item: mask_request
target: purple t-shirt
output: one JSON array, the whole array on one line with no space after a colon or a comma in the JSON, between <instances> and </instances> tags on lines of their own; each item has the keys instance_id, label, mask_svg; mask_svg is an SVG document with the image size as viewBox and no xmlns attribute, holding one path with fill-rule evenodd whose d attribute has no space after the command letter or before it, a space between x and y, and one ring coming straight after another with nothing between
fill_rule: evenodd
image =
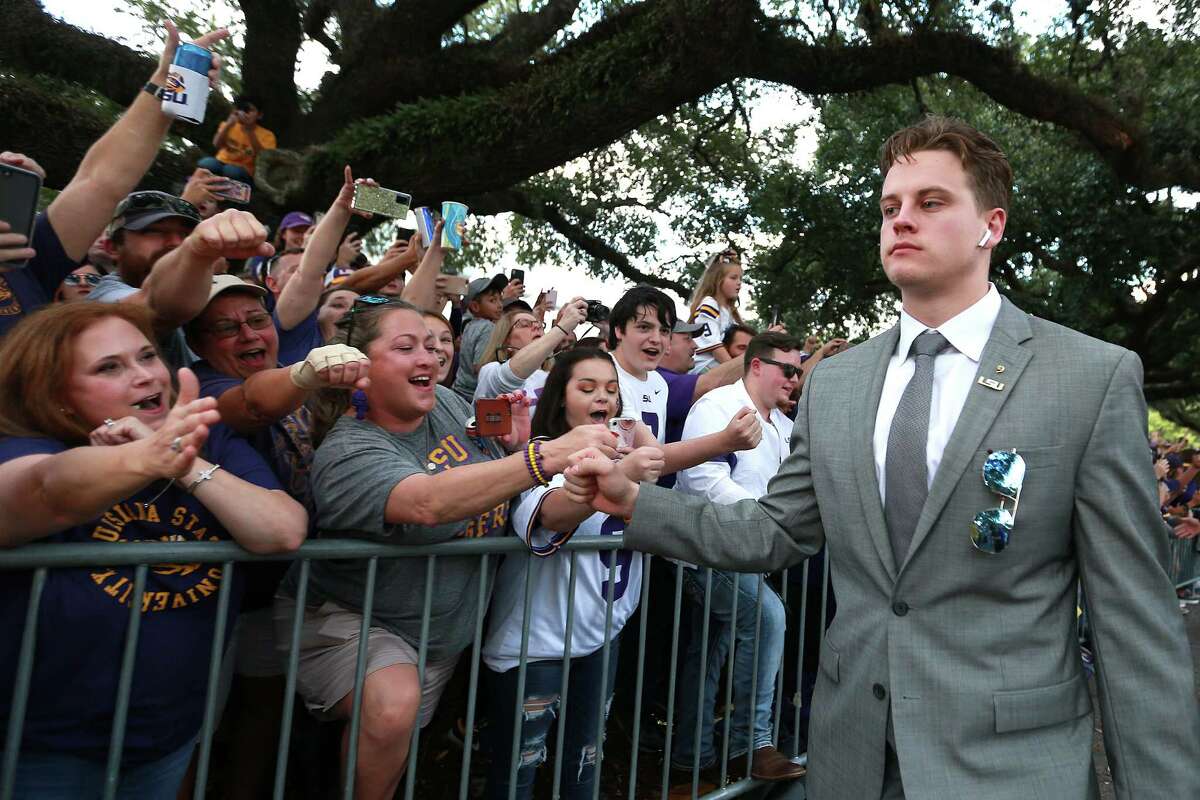
<instances>
[{"instance_id":1,"label":"purple t-shirt","mask_svg":"<svg viewBox=\"0 0 1200 800\"><path fill-rule=\"evenodd\" d=\"M700 376L696 374L680 374L660 366L656 371L663 377L668 386L667 417L665 429L665 443L680 442L688 413L693 404L695 387ZM658 484L667 488L673 488L675 484L675 473L660 476Z\"/></svg>"},{"instance_id":2,"label":"purple t-shirt","mask_svg":"<svg viewBox=\"0 0 1200 800\"><path fill-rule=\"evenodd\" d=\"M0 337L2 337L28 313L51 302L58 287L66 276L79 266L79 262L73 261L66 253L45 212L35 218L31 245L37 253L24 268L9 270L0 274Z\"/></svg>"},{"instance_id":3,"label":"purple t-shirt","mask_svg":"<svg viewBox=\"0 0 1200 800\"><path fill-rule=\"evenodd\" d=\"M39 610L34 668L23 732L22 750L74 755L102 763L107 755L134 578L134 567L52 569L48 572ZM201 724L219 588L225 577L221 564L162 563L148 569L122 762L127 765L146 763L167 756L197 737ZM231 538L218 520L195 496L161 479L113 506L98 518L43 538L48 542L92 543L99 547L131 541L217 541ZM0 715L7 724L32 576L30 572L0 571L0 687ZM269 467L248 444L224 425L212 426L204 457L250 483L270 489L280 488ZM49 438L12 438L0 439L0 463L33 454L57 454L69 448ZM241 574L235 569L227 631L231 630L240 594Z\"/></svg>"}]
</instances>

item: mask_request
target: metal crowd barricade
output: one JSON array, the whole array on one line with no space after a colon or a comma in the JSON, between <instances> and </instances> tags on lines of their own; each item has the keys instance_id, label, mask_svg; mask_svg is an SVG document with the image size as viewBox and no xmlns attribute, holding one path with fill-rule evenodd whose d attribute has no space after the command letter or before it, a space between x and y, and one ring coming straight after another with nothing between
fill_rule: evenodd
<instances>
[{"instance_id":1,"label":"metal crowd barricade","mask_svg":"<svg viewBox=\"0 0 1200 800\"><path fill-rule=\"evenodd\" d=\"M481 594L490 590L487 581L489 560L503 557L534 558L519 539L509 537L468 540L425 546L388 545L356 540L314 540L293 553L264 556L252 554L231 542L201 543L130 542L119 546L91 544L34 544L0 553L0 570L33 570L33 577L7 726L6 747L0 767L0 800L12 799L19 751L35 659L36 624L48 570L90 567L135 567L132 598L143 597L149 567L161 563L220 563L225 576L219 591L202 726L198 738L194 797L206 797L227 633L225 623L235 566L248 561L300 561L272 795L277 800L285 797L299 655L298 649L312 561L364 559L367 566L346 764L356 764L370 616L375 602L378 559L426 558L427 569L417 675L424 684L433 587L439 558L475 555L482 561L478 588ZM712 715L700 713L695 731L675 732L673 726L682 613L683 565L660 563L674 569L673 615L664 753L659 787L639 785L639 746L650 599L651 555L640 554L643 570L629 768L626 777L603 774L605 710L598 712L595 797L599 798L601 785L627 784L627 797L667 797L671 786L669 757L673 736L690 735L698 746L701 724ZM108 800L116 797L143 603L131 601L111 732L103 796ZM575 619L576 569L579 553L619 550L624 542L621 536L575 538L564 545L560 557L570 558L568 604L558 720L564 718L570 682L570 645ZM458 798L471 797L471 770L486 603L479 603L473 626L462 762L459 769ZM699 768L692 769L691 797L726 798L750 794L763 785L749 777L752 751L746 754L746 777L730 782L727 770L736 637L731 636L724 693L725 719L719 784L714 792L699 795ZM802 564L800 613L788 622L787 647L796 646L793 730L800 727L809 577ZM508 797L515 797L529 630L523 626ZM602 685L607 683L612 635L613 595L619 559L609 557ZM422 731L413 731L404 786L405 800L414 798ZM554 748L546 763L553 771L552 798L560 797L559 759L563 758L565 725L557 725ZM784 702L784 666L780 664L775 694L773 732L778 743ZM346 800L354 798L355 769L345 769L341 795ZM524 613L527 621L531 605L531 568L525 570ZM825 562L819 620L825 620L829 573ZM702 653L707 652L709 596L705 597ZM784 570L781 597L787 607L789 581ZM761 607L756 624L754 647L757 655L761 624ZM760 597L765 585L760 575L758 586ZM807 754L792 753L803 764Z\"/></svg>"},{"instance_id":2,"label":"metal crowd barricade","mask_svg":"<svg viewBox=\"0 0 1200 800\"><path fill-rule=\"evenodd\" d=\"M1169 564L1168 569L1173 585L1178 589L1184 588L1200 581L1200 538L1188 539L1180 539L1171 534L1169 541Z\"/></svg>"}]
</instances>

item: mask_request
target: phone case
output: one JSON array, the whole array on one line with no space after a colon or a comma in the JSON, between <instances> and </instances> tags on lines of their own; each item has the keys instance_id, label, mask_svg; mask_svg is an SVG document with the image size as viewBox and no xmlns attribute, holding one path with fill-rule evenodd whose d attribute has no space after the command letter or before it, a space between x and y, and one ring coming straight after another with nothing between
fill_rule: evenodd
<instances>
[{"instance_id":1,"label":"phone case","mask_svg":"<svg viewBox=\"0 0 1200 800\"><path fill-rule=\"evenodd\" d=\"M32 235L42 181L36 173L6 164L0 164L0 218L10 225L11 232L25 235L28 241L32 241ZM8 267L13 268L25 267L26 262L19 261L2 262Z\"/></svg>"},{"instance_id":2,"label":"phone case","mask_svg":"<svg viewBox=\"0 0 1200 800\"><path fill-rule=\"evenodd\" d=\"M356 184L355 189L353 208L392 218L401 219L405 218L409 211L412 199L411 195L394 190L362 184Z\"/></svg>"},{"instance_id":3,"label":"phone case","mask_svg":"<svg viewBox=\"0 0 1200 800\"><path fill-rule=\"evenodd\" d=\"M507 436L512 430L512 414L510 405L506 400L495 398L482 398L475 401L476 421L476 427L479 435L485 437Z\"/></svg>"},{"instance_id":4,"label":"phone case","mask_svg":"<svg viewBox=\"0 0 1200 800\"><path fill-rule=\"evenodd\" d=\"M242 182L231 179L226 179L224 186L212 189L212 193L217 196L237 203L244 204L249 203L251 196L252 189L250 185Z\"/></svg>"}]
</instances>

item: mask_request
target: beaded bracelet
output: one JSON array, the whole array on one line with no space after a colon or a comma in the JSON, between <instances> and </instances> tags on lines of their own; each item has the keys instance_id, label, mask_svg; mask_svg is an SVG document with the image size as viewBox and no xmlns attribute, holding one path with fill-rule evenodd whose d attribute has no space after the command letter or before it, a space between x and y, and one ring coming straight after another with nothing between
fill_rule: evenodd
<instances>
[{"instance_id":1,"label":"beaded bracelet","mask_svg":"<svg viewBox=\"0 0 1200 800\"><path fill-rule=\"evenodd\" d=\"M541 468L542 455L540 450L541 444L540 440L532 440L528 444L524 452L526 466L531 476L538 485L545 486L549 485L549 481L545 478Z\"/></svg>"}]
</instances>

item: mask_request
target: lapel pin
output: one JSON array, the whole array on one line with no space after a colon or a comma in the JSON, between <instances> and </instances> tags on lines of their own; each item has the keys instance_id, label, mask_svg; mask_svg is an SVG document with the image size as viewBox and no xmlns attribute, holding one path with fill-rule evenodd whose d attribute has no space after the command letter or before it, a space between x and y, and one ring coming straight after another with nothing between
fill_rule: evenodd
<instances>
[{"instance_id":1,"label":"lapel pin","mask_svg":"<svg viewBox=\"0 0 1200 800\"><path fill-rule=\"evenodd\" d=\"M998 364L995 368L995 372L998 374L1003 374L1007 368L1002 364Z\"/></svg>"},{"instance_id":2,"label":"lapel pin","mask_svg":"<svg viewBox=\"0 0 1200 800\"><path fill-rule=\"evenodd\" d=\"M978 381L978 384L993 390L1000 391L1004 389L1005 385L1004 383L996 381L990 378L980 377Z\"/></svg>"}]
</instances>

